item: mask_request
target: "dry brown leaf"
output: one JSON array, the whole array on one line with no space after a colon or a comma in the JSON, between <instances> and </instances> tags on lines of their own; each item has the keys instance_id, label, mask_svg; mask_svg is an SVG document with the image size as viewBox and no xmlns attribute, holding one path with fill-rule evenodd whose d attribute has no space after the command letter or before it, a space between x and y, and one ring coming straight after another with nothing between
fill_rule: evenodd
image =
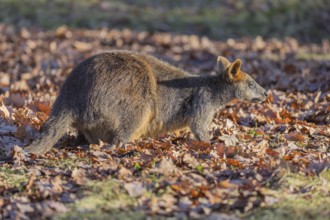
<instances>
[{"instance_id":1,"label":"dry brown leaf","mask_svg":"<svg viewBox=\"0 0 330 220\"><path fill-rule=\"evenodd\" d=\"M39 111L40 111L46 114L46 115L50 115L51 109L50 103L48 102L41 102L39 101L35 103L35 105Z\"/></svg>"},{"instance_id":2,"label":"dry brown leaf","mask_svg":"<svg viewBox=\"0 0 330 220\"><path fill-rule=\"evenodd\" d=\"M235 135L226 135L224 134L218 138L223 141L224 141L225 145L228 146L235 146L238 142L238 140Z\"/></svg>"},{"instance_id":3,"label":"dry brown leaf","mask_svg":"<svg viewBox=\"0 0 330 220\"><path fill-rule=\"evenodd\" d=\"M220 186L226 188L238 188L238 185L230 183L230 181L226 180L220 182Z\"/></svg>"},{"instance_id":4,"label":"dry brown leaf","mask_svg":"<svg viewBox=\"0 0 330 220\"><path fill-rule=\"evenodd\" d=\"M186 153L188 154L185 154L183 158L183 162L187 163L189 166L189 167L194 168L198 166L199 164L199 163L195 157L193 157L190 153Z\"/></svg>"},{"instance_id":5,"label":"dry brown leaf","mask_svg":"<svg viewBox=\"0 0 330 220\"><path fill-rule=\"evenodd\" d=\"M69 38L73 35L72 34L69 30L67 26L63 25L63 26L58 27L55 32L55 36L61 38Z\"/></svg>"},{"instance_id":6,"label":"dry brown leaf","mask_svg":"<svg viewBox=\"0 0 330 220\"><path fill-rule=\"evenodd\" d=\"M171 175L177 175L179 172L178 168L174 164L172 159L169 159L163 158L158 164L156 168L151 169L152 172L158 173L166 176Z\"/></svg>"},{"instance_id":7,"label":"dry brown leaf","mask_svg":"<svg viewBox=\"0 0 330 220\"><path fill-rule=\"evenodd\" d=\"M303 142L305 139L303 134L301 133L296 132L292 132L290 133L285 136L287 140L292 141L296 141Z\"/></svg>"},{"instance_id":8,"label":"dry brown leaf","mask_svg":"<svg viewBox=\"0 0 330 220\"><path fill-rule=\"evenodd\" d=\"M9 110L7 108L1 100L0 105L0 112L1 116L5 118L9 118L10 114Z\"/></svg>"},{"instance_id":9,"label":"dry brown leaf","mask_svg":"<svg viewBox=\"0 0 330 220\"><path fill-rule=\"evenodd\" d=\"M80 52L85 52L91 50L93 46L91 46L93 45L89 43L76 41L74 44L75 48Z\"/></svg>"},{"instance_id":10,"label":"dry brown leaf","mask_svg":"<svg viewBox=\"0 0 330 220\"><path fill-rule=\"evenodd\" d=\"M62 184L62 180L60 175L55 176L54 178L52 178L51 182L53 187L51 188L56 192L61 192L63 191Z\"/></svg>"},{"instance_id":11,"label":"dry brown leaf","mask_svg":"<svg viewBox=\"0 0 330 220\"><path fill-rule=\"evenodd\" d=\"M129 183L125 183L124 185L125 190L126 189L130 196L134 197L138 197L143 195L146 191L146 189L143 185L143 183L139 182L133 182Z\"/></svg>"},{"instance_id":12,"label":"dry brown leaf","mask_svg":"<svg viewBox=\"0 0 330 220\"><path fill-rule=\"evenodd\" d=\"M86 171L84 169L78 168L76 168L72 171L71 176L75 182L75 183L79 185L83 185L85 184L87 180L86 175Z\"/></svg>"},{"instance_id":13,"label":"dry brown leaf","mask_svg":"<svg viewBox=\"0 0 330 220\"><path fill-rule=\"evenodd\" d=\"M121 180L126 178L132 176L132 171L124 167L121 167L118 172L118 179L119 179Z\"/></svg>"},{"instance_id":14,"label":"dry brown leaf","mask_svg":"<svg viewBox=\"0 0 330 220\"><path fill-rule=\"evenodd\" d=\"M36 178L36 177L35 173L31 173L29 177L29 179L26 185L25 186L25 190L28 190L26 191L30 190Z\"/></svg>"}]
</instances>

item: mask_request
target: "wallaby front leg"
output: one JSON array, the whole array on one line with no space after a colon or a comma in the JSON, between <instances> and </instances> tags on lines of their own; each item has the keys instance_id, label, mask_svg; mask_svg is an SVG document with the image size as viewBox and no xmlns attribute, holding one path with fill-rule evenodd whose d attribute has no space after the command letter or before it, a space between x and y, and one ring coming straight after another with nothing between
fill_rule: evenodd
<instances>
[{"instance_id":1,"label":"wallaby front leg","mask_svg":"<svg viewBox=\"0 0 330 220\"><path fill-rule=\"evenodd\" d=\"M200 141L208 142L210 141L210 137L208 129L210 122L211 124L212 117L196 117L191 121L189 126L196 139Z\"/></svg>"}]
</instances>

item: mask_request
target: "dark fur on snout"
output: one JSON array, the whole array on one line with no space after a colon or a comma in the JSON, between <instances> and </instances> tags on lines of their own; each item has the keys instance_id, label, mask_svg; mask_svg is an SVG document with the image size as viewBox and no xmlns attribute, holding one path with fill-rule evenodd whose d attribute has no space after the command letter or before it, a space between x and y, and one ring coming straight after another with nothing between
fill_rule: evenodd
<instances>
[{"instance_id":1,"label":"dark fur on snout","mask_svg":"<svg viewBox=\"0 0 330 220\"><path fill-rule=\"evenodd\" d=\"M189 127L197 139L203 141L209 141L208 127L214 114L229 101L235 98L252 101L265 99L265 90L257 84L254 80L241 70L241 61L237 60L232 63L223 57L218 57L218 76L195 76L176 68L151 56L127 51L112 51L94 56L80 63L71 73L61 88L59 96L54 104L51 115L41 129L41 137L35 140L26 150L31 153L42 154L48 151L65 133L70 128L74 128L87 139L89 143L97 143L101 140L112 144L125 143L143 137L153 137L161 133Z\"/></svg>"}]
</instances>

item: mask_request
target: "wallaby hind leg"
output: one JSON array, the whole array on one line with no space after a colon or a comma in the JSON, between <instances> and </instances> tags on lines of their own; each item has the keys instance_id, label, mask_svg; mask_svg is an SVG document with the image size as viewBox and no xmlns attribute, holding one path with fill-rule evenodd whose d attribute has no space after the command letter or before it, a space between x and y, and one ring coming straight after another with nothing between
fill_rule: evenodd
<instances>
[{"instance_id":1,"label":"wallaby hind leg","mask_svg":"<svg viewBox=\"0 0 330 220\"><path fill-rule=\"evenodd\" d=\"M59 139L65 134L67 130L71 125L72 121L72 117L70 113L62 113L56 116L51 116L44 124L41 129L41 135L37 140L33 141L31 145L25 148L26 151L30 153L39 154L43 154L50 150Z\"/></svg>"},{"instance_id":2,"label":"wallaby hind leg","mask_svg":"<svg viewBox=\"0 0 330 220\"><path fill-rule=\"evenodd\" d=\"M150 108L146 107L142 107L141 109L127 110L126 114L122 114L120 118L112 117L105 118L100 119L94 123L87 126L83 123L77 124L75 126L83 135L90 144L98 144L100 140L108 143L112 145L117 145L121 143L126 143L133 140L138 138L145 134L152 115ZM127 115L134 115L134 117L127 117Z\"/></svg>"},{"instance_id":3,"label":"wallaby hind leg","mask_svg":"<svg viewBox=\"0 0 330 220\"><path fill-rule=\"evenodd\" d=\"M111 129L115 126L113 126L113 123L102 123L101 125L93 127L85 128L81 129L80 131L82 136L86 139L89 144L99 144L100 140L104 142L106 142L110 144L118 144L119 142L126 143L127 138L124 138L131 132L128 128L125 133L120 133L120 136L118 135L119 133Z\"/></svg>"},{"instance_id":4,"label":"wallaby hind leg","mask_svg":"<svg viewBox=\"0 0 330 220\"><path fill-rule=\"evenodd\" d=\"M137 139L144 136L148 132L148 128L152 115L151 111L148 109L144 111L139 115L135 115L136 117L132 119L131 117L129 121L127 117L126 120L122 120L120 127L115 130L111 139L110 145L111 144L115 144L126 143Z\"/></svg>"}]
</instances>

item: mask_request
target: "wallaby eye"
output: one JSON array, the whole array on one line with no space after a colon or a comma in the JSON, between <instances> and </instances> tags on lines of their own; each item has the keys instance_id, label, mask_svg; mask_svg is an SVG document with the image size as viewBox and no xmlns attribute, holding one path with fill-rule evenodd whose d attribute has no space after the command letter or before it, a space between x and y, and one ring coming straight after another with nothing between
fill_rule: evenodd
<instances>
[{"instance_id":1,"label":"wallaby eye","mask_svg":"<svg viewBox=\"0 0 330 220\"><path fill-rule=\"evenodd\" d=\"M255 87L253 86L255 85L251 82L247 85L251 88Z\"/></svg>"}]
</instances>

